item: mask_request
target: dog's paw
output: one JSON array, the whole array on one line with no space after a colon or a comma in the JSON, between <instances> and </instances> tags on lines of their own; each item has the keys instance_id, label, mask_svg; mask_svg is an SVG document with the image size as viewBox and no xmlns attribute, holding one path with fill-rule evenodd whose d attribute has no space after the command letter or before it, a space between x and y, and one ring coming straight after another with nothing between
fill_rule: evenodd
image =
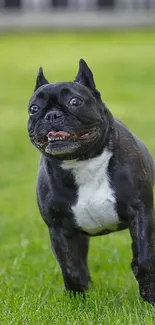
<instances>
[{"instance_id":1,"label":"dog's paw","mask_svg":"<svg viewBox=\"0 0 155 325\"><path fill-rule=\"evenodd\" d=\"M80 298L85 300L86 298L85 290L81 291L66 290L64 287L63 291L63 295L66 296L68 296L70 298Z\"/></svg>"},{"instance_id":2,"label":"dog's paw","mask_svg":"<svg viewBox=\"0 0 155 325\"><path fill-rule=\"evenodd\" d=\"M141 297L144 298L142 299L148 302L148 303L155 304L155 280L154 278L154 282L149 283L144 285L140 285L140 289L139 287Z\"/></svg>"}]
</instances>

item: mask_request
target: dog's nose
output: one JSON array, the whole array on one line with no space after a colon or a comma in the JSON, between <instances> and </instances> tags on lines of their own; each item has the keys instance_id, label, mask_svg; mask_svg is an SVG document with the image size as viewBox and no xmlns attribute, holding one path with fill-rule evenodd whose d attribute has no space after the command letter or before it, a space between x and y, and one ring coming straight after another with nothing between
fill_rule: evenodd
<instances>
[{"instance_id":1,"label":"dog's nose","mask_svg":"<svg viewBox=\"0 0 155 325\"><path fill-rule=\"evenodd\" d=\"M48 112L45 116L45 120L52 122L54 122L62 116L62 112L56 110L54 111Z\"/></svg>"}]
</instances>

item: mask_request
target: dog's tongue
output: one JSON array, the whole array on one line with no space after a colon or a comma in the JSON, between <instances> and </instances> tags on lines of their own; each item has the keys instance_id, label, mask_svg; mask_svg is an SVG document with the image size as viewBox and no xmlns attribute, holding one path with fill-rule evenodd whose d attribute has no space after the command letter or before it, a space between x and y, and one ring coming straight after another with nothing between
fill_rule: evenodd
<instances>
[{"instance_id":1,"label":"dog's tongue","mask_svg":"<svg viewBox=\"0 0 155 325\"><path fill-rule=\"evenodd\" d=\"M71 135L70 134L64 131L60 131L56 132L54 131L50 131L47 136L50 138L51 137L60 137L58 136L63 137Z\"/></svg>"}]
</instances>

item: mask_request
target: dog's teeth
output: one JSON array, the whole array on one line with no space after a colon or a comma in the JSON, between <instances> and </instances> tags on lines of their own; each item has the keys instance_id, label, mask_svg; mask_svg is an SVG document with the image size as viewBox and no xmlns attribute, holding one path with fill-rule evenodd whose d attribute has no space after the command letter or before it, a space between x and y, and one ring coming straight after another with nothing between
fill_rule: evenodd
<instances>
[{"instance_id":1,"label":"dog's teeth","mask_svg":"<svg viewBox=\"0 0 155 325\"><path fill-rule=\"evenodd\" d=\"M48 141L50 142L53 141L57 141L64 140L67 138L64 136L62 137L48 137Z\"/></svg>"}]
</instances>

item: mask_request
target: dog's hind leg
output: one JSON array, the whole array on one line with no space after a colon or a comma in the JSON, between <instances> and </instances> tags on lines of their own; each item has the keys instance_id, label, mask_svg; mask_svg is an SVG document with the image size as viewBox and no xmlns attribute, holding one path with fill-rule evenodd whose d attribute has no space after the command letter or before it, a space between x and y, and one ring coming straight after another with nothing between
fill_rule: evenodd
<instances>
[{"instance_id":1,"label":"dog's hind leg","mask_svg":"<svg viewBox=\"0 0 155 325\"><path fill-rule=\"evenodd\" d=\"M129 227L132 239L132 243L133 259L131 265L134 274L139 284L140 295L141 295L143 299L151 303L155 303L155 250L154 246L155 242L155 229L154 214L153 207L149 209L141 205L140 207L134 207L130 216L129 223Z\"/></svg>"},{"instance_id":2,"label":"dog's hind leg","mask_svg":"<svg viewBox=\"0 0 155 325\"><path fill-rule=\"evenodd\" d=\"M87 265L87 258L89 242L89 237L82 234L77 234L71 237L65 235L63 229L50 228L49 230L50 234L52 250L58 261L61 268L65 286L66 290L67 290L73 293L74 296L77 293L84 293L88 286L90 281L90 277Z\"/></svg>"}]
</instances>

